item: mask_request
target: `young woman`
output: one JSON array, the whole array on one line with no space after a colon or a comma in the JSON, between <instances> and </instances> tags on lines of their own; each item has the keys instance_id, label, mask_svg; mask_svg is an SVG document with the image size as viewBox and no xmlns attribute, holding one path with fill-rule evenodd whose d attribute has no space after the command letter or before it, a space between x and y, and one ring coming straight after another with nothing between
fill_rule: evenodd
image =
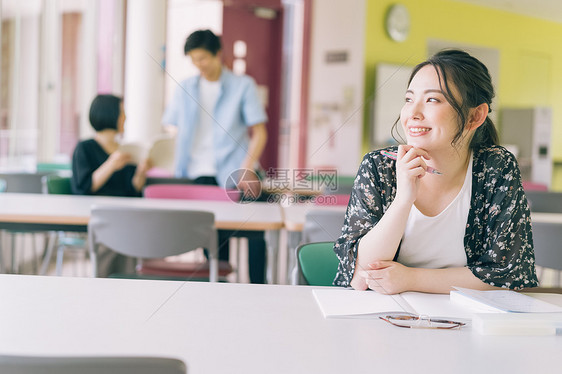
<instances>
[{"instance_id":1,"label":"young woman","mask_svg":"<svg viewBox=\"0 0 562 374\"><path fill-rule=\"evenodd\" d=\"M491 289L498 287L517 289L537 286L529 209L521 183L518 165L513 155L498 145L497 131L488 115L494 92L487 68L479 61L463 51L448 50L440 52L414 68L410 78L399 120L406 136L407 144L368 153L364 158L358 171L341 235L333 247L340 261L335 284L360 290L371 289L387 295L407 291L447 293L455 286L477 289Z\"/></svg>"},{"instance_id":2,"label":"young woman","mask_svg":"<svg viewBox=\"0 0 562 374\"><path fill-rule=\"evenodd\" d=\"M117 134L123 134L125 117L122 98L111 95L98 95L91 104L89 115L90 122L96 133L95 137L81 142L75 148L72 165L72 189L74 194L89 195L134 196L139 196L146 180L146 175L150 162L146 160L137 166L129 164L131 155L118 151L119 145L116 139Z\"/></svg>"}]
</instances>

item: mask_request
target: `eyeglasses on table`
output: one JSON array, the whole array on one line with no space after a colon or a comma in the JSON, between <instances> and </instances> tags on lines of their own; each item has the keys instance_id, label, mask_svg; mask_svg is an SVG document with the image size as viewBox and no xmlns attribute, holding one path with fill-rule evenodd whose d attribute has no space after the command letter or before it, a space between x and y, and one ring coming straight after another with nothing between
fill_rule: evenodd
<instances>
[{"instance_id":1,"label":"eyeglasses on table","mask_svg":"<svg viewBox=\"0 0 562 374\"><path fill-rule=\"evenodd\" d=\"M461 327L466 325L466 323L441 319L434 319L427 316L419 315L421 316L412 315L396 314L392 315L380 316L379 318L395 326L406 328L414 328L437 329L460 329Z\"/></svg>"}]
</instances>

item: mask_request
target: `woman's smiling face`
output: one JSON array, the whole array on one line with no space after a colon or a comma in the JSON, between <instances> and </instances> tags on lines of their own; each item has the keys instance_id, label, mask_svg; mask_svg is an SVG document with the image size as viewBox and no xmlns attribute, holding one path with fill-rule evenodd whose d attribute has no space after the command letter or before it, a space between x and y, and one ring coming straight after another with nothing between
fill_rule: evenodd
<instances>
[{"instance_id":1,"label":"woman's smiling face","mask_svg":"<svg viewBox=\"0 0 562 374\"><path fill-rule=\"evenodd\" d=\"M419 70L411 81L405 96L405 102L401 110L400 119L408 144L429 151L452 147L451 143L458 131L458 114L446 99L441 87L439 76L432 65L427 65ZM449 86L456 98L460 97L454 84L449 81Z\"/></svg>"}]
</instances>

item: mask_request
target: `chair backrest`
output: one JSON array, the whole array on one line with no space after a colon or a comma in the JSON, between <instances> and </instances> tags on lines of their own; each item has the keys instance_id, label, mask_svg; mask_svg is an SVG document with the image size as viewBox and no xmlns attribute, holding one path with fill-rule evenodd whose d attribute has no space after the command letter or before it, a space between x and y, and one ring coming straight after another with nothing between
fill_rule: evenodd
<instances>
[{"instance_id":1,"label":"chair backrest","mask_svg":"<svg viewBox=\"0 0 562 374\"><path fill-rule=\"evenodd\" d=\"M42 193L42 177L46 175L45 173L0 173L0 179L4 180L5 184L5 192L16 193Z\"/></svg>"},{"instance_id":2,"label":"chair backrest","mask_svg":"<svg viewBox=\"0 0 562 374\"><path fill-rule=\"evenodd\" d=\"M157 167L153 167L147 171L146 175L147 179L149 178L153 178L172 179L174 174L167 169Z\"/></svg>"},{"instance_id":3,"label":"chair backrest","mask_svg":"<svg viewBox=\"0 0 562 374\"><path fill-rule=\"evenodd\" d=\"M530 209L532 212L553 213L562 213L562 192L542 191L526 191L525 193L530 205Z\"/></svg>"},{"instance_id":4,"label":"chair backrest","mask_svg":"<svg viewBox=\"0 0 562 374\"><path fill-rule=\"evenodd\" d=\"M45 192L49 194L72 194L71 181L71 177L64 177L56 175L47 175L42 178L43 187Z\"/></svg>"},{"instance_id":5,"label":"chair backrest","mask_svg":"<svg viewBox=\"0 0 562 374\"><path fill-rule=\"evenodd\" d=\"M96 374L100 373L109 374L187 374L187 369L183 361L171 358L153 357L46 357L24 356L0 356L0 373L5 374Z\"/></svg>"},{"instance_id":6,"label":"chair backrest","mask_svg":"<svg viewBox=\"0 0 562 374\"><path fill-rule=\"evenodd\" d=\"M93 249L97 245L102 244L121 254L128 256L140 258L160 258L177 255L202 247L208 249L211 255L217 251L217 237L213 213L204 211L167 209L137 208L118 206L92 206L88 230L90 241Z\"/></svg>"},{"instance_id":7,"label":"chair backrest","mask_svg":"<svg viewBox=\"0 0 562 374\"><path fill-rule=\"evenodd\" d=\"M558 223L539 222L535 221L532 224L533 240L536 265L554 269L562 270L562 224Z\"/></svg>"},{"instance_id":8,"label":"chair backrest","mask_svg":"<svg viewBox=\"0 0 562 374\"><path fill-rule=\"evenodd\" d=\"M301 243L305 243L329 241L335 241L341 234L342 227L344 222L345 210L336 210L314 209L306 213L305 221L302 233L302 238Z\"/></svg>"},{"instance_id":9,"label":"chair backrest","mask_svg":"<svg viewBox=\"0 0 562 374\"><path fill-rule=\"evenodd\" d=\"M36 167L36 171L39 172L54 173L67 175L67 174L71 173L72 167L71 163L59 163L54 162L50 163L37 163Z\"/></svg>"},{"instance_id":10,"label":"chair backrest","mask_svg":"<svg viewBox=\"0 0 562 374\"><path fill-rule=\"evenodd\" d=\"M328 195L333 194L337 194L350 195L353 189L354 181L356 176L344 176L338 175L334 181L327 176L323 178L325 180L320 179L318 182L321 187L323 187L323 193ZM318 174L321 174L320 170Z\"/></svg>"},{"instance_id":11,"label":"chair backrest","mask_svg":"<svg viewBox=\"0 0 562 374\"><path fill-rule=\"evenodd\" d=\"M316 205L323 206L347 206L349 202L350 198L350 194L336 194L332 195L322 195L316 196L314 200Z\"/></svg>"},{"instance_id":12,"label":"chair backrest","mask_svg":"<svg viewBox=\"0 0 562 374\"><path fill-rule=\"evenodd\" d=\"M299 274L299 284L319 286L332 286L338 267L339 261L333 249L334 242L319 242L317 243L309 243L299 246L297 250L297 255Z\"/></svg>"},{"instance_id":13,"label":"chair backrest","mask_svg":"<svg viewBox=\"0 0 562 374\"><path fill-rule=\"evenodd\" d=\"M148 175L147 173L147 176L145 186L156 184L193 184L193 180L188 178L179 178L172 176L158 176Z\"/></svg>"},{"instance_id":14,"label":"chair backrest","mask_svg":"<svg viewBox=\"0 0 562 374\"><path fill-rule=\"evenodd\" d=\"M538 183L530 181L522 181L522 185L525 191L548 191L548 187L546 184Z\"/></svg>"},{"instance_id":15,"label":"chair backrest","mask_svg":"<svg viewBox=\"0 0 562 374\"><path fill-rule=\"evenodd\" d=\"M209 185L179 184L153 184L145 187L143 193L144 196L148 198L184 199L191 200L203 200L226 201L238 201L240 198L240 192L236 190L226 190L222 187Z\"/></svg>"}]
</instances>

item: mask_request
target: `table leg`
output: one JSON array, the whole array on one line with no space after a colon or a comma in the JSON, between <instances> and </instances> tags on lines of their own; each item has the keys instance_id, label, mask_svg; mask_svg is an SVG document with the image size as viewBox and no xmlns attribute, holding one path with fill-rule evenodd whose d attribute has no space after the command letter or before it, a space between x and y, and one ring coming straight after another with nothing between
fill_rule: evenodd
<instances>
[{"instance_id":1,"label":"table leg","mask_svg":"<svg viewBox=\"0 0 562 374\"><path fill-rule=\"evenodd\" d=\"M297 248L302 238L302 232L298 231L288 231L287 242L288 249L287 250L287 266L288 278L289 284L294 285L298 285L298 273L296 253Z\"/></svg>"},{"instance_id":2,"label":"table leg","mask_svg":"<svg viewBox=\"0 0 562 374\"><path fill-rule=\"evenodd\" d=\"M4 263L3 248L2 244L4 239L4 230L0 230L0 273L4 274L3 273L5 272Z\"/></svg>"},{"instance_id":3,"label":"table leg","mask_svg":"<svg viewBox=\"0 0 562 374\"><path fill-rule=\"evenodd\" d=\"M42 263L39 274L42 275L46 275L47 273L48 268L52 256L53 250L57 241L57 233L55 232L49 232L47 238L46 245L45 245L43 262Z\"/></svg>"},{"instance_id":4,"label":"table leg","mask_svg":"<svg viewBox=\"0 0 562 374\"><path fill-rule=\"evenodd\" d=\"M265 233L265 238L267 250L267 283L272 284L276 284L278 280L278 263L279 241L280 235L279 230L266 230Z\"/></svg>"}]
</instances>

